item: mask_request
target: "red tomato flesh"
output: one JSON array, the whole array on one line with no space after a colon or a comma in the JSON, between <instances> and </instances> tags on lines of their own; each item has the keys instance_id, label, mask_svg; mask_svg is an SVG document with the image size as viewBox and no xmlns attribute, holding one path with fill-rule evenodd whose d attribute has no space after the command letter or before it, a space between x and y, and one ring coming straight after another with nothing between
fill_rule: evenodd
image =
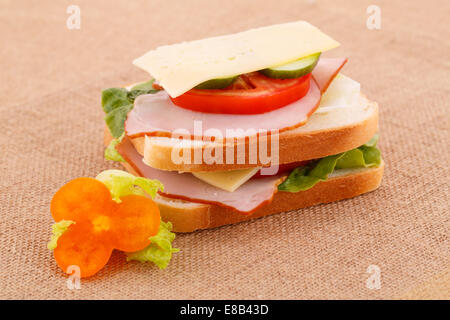
<instances>
[{"instance_id":1,"label":"red tomato flesh","mask_svg":"<svg viewBox=\"0 0 450 320\"><path fill-rule=\"evenodd\" d=\"M171 100L178 106L195 111L207 113L240 114L258 114L268 112L283 107L300 99L308 93L310 85L311 73L299 78L289 79L275 79L267 77L257 72L247 74L243 74L231 85L224 89L193 89Z\"/></svg>"}]
</instances>

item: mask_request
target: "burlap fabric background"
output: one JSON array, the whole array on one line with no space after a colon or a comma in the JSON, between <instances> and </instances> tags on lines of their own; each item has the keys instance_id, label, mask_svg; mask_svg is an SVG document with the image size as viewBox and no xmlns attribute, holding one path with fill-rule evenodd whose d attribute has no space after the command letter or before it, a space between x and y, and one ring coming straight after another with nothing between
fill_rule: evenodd
<instances>
[{"instance_id":1,"label":"burlap fabric background","mask_svg":"<svg viewBox=\"0 0 450 320\"><path fill-rule=\"evenodd\" d=\"M257 299L364 298L450 298L449 247L449 139L450 59L449 1L310 1L304 0L248 1L244 0L212 1L50 1L1 1L0 6L0 86L1 159L0 176L1 223L0 228L0 298L28 299L33 298L95 299L114 298L253 298ZM385 176L380 190L354 199L292 212L237 225L178 236L174 244L181 249L167 269L162 271L151 265L126 263L123 254L114 253L110 262L98 275L81 283L81 290L67 290L66 280L46 248L52 222L49 210L49 202L54 192L68 180L81 176L94 176L101 170L117 166L104 160L102 143L103 115L99 104L101 88L121 85L145 79L147 75L131 65L132 59L159 45L223 34L258 26L296 20L307 19L341 42L342 46L329 55L350 57L344 73L360 81L364 92L380 104L381 147L386 164ZM75 3L81 7L81 30L66 29L66 7ZM382 17L381 30L368 30L366 8L371 4L380 5ZM373 290L366 287L368 265L378 265L381 270L381 289Z\"/></svg>"}]
</instances>

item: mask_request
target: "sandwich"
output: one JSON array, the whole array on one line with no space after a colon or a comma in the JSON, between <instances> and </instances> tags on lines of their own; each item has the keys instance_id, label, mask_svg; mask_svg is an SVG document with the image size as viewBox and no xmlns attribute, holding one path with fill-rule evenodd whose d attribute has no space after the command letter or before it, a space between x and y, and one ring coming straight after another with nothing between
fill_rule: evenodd
<instances>
[{"instance_id":1,"label":"sandwich","mask_svg":"<svg viewBox=\"0 0 450 320\"><path fill-rule=\"evenodd\" d=\"M154 200L159 208L162 221L170 221L175 232L190 232L201 229L206 229L354 197L377 189L381 183L384 165L378 145L378 105L361 93L360 84L341 72L348 59L326 57L326 52L339 46L338 42L304 20L253 29L234 34L158 47L135 59L133 64L150 74L145 81L127 86L107 89L102 92L102 106L105 113L105 158L119 162L133 175L160 181L164 188L157 193Z\"/></svg>"},{"instance_id":2,"label":"sandwich","mask_svg":"<svg viewBox=\"0 0 450 320\"><path fill-rule=\"evenodd\" d=\"M150 74L142 83L102 90L102 107L105 114L105 158L121 163L127 171L112 169L101 172L95 178L81 177L67 182L53 196L50 209L54 222L48 246L61 270L76 277L92 277L105 266L114 250L125 252L127 260L155 263L161 269L166 268L177 249L171 246L177 232L189 232L232 224L247 220L354 197L378 188L382 179L384 164L378 147L378 105L362 94L358 82L340 72L348 59L326 57L327 52L340 44L307 22L299 21L248 30L235 34L158 47L133 60L135 65Z\"/></svg>"}]
</instances>

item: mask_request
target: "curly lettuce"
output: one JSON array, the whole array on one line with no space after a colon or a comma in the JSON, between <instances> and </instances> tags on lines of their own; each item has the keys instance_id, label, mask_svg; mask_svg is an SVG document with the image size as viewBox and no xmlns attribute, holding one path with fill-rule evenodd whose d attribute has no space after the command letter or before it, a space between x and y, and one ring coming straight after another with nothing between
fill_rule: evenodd
<instances>
[{"instance_id":1,"label":"curly lettuce","mask_svg":"<svg viewBox=\"0 0 450 320\"><path fill-rule=\"evenodd\" d=\"M169 222L165 223L161 221L157 235L150 238L151 244L145 248L139 251L131 253L126 253L127 257L127 261L134 260L142 262L152 262L156 264L160 269L165 269L169 263L172 257L173 253L179 252L179 248L173 248L172 243L175 238L175 233L171 232L172 228L172 224Z\"/></svg>"},{"instance_id":2,"label":"curly lettuce","mask_svg":"<svg viewBox=\"0 0 450 320\"><path fill-rule=\"evenodd\" d=\"M159 190L163 191L163 184L159 181L135 176L125 171L114 169L104 171L97 175L96 179L104 183L111 193L112 199L118 203L121 203L120 197L133 194L145 196L147 194L154 198Z\"/></svg>"},{"instance_id":3,"label":"curly lettuce","mask_svg":"<svg viewBox=\"0 0 450 320\"><path fill-rule=\"evenodd\" d=\"M116 147L122 140L124 136L124 134L122 134L122 136L118 138L111 140L111 141L108 146L105 150L104 155L105 159L118 162L125 162L125 160L117 150Z\"/></svg>"},{"instance_id":4,"label":"curly lettuce","mask_svg":"<svg viewBox=\"0 0 450 320\"><path fill-rule=\"evenodd\" d=\"M68 227L73 224L75 224L75 222L70 220L62 220L52 225L52 233L51 238L46 247L50 250L54 250L57 246L57 242L59 238L63 233L67 231Z\"/></svg>"},{"instance_id":5,"label":"curly lettuce","mask_svg":"<svg viewBox=\"0 0 450 320\"><path fill-rule=\"evenodd\" d=\"M304 191L311 188L320 181L325 181L332 172L337 169L371 167L380 165L381 161L381 152L376 146L378 135L375 135L369 142L359 147L340 154L325 157L315 161L307 165L296 168L291 172L285 181L278 186L279 191L294 192Z\"/></svg>"},{"instance_id":6,"label":"curly lettuce","mask_svg":"<svg viewBox=\"0 0 450 320\"><path fill-rule=\"evenodd\" d=\"M144 196L149 194L153 199L156 195L158 190L163 190L163 185L157 180L153 180L135 176L125 171L112 169L101 172L96 178L107 186L110 191L114 201L120 202L120 197L132 194ZM175 238L175 233L171 233L172 225L170 222L165 223L161 219L158 233L154 236L149 238L152 244L137 252L131 253L126 253L127 257L127 261L132 260L137 260L143 262L153 262L161 269L166 268L172 258L172 254L180 250L172 247L172 243Z\"/></svg>"},{"instance_id":7,"label":"curly lettuce","mask_svg":"<svg viewBox=\"0 0 450 320\"><path fill-rule=\"evenodd\" d=\"M102 91L102 99L101 99L103 111L105 112L105 121L113 137L117 139L121 137L124 133L124 123L128 114L133 109L135 98L143 94L150 94L155 93L159 90L153 88L152 86L154 79L148 81L137 85L128 90L124 88L109 88Z\"/></svg>"}]
</instances>

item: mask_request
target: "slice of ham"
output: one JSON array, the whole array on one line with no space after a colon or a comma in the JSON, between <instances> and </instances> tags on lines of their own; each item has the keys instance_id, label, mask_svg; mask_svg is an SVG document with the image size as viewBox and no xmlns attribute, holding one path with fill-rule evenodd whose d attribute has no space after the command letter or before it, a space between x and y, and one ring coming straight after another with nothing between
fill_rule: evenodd
<instances>
[{"instance_id":1,"label":"slice of ham","mask_svg":"<svg viewBox=\"0 0 450 320\"><path fill-rule=\"evenodd\" d=\"M306 96L299 100L286 106L267 113L247 115L205 113L190 110L174 105L166 92L162 91L155 94L142 95L136 98L133 110L129 112L125 125L126 135L132 138L145 135L152 136L162 136L171 137L173 132L180 129L187 130L193 138L200 138L213 135L220 140L219 131L222 137L237 138L252 136L251 132L278 130L279 132L295 128L305 124L310 115L316 110L320 102L321 94L325 91L329 84L346 62L346 58L334 59L322 58L318 63L313 72L310 88ZM194 121L201 121L200 135L194 129ZM242 133L237 133L239 128ZM234 130L231 132L226 130Z\"/></svg>"},{"instance_id":2,"label":"slice of ham","mask_svg":"<svg viewBox=\"0 0 450 320\"><path fill-rule=\"evenodd\" d=\"M129 140L126 138L118 145L117 149L124 159L136 170L138 174L146 178L156 179L162 182L164 186L164 191L159 193L166 197L191 201L193 202L219 205L233 209L243 214L250 214L262 206L270 203L278 189L277 185L283 181L285 175L279 175L250 180L245 183L234 192L225 191L208 184L198 179L189 173L181 173L169 171L158 170L146 165L143 161L143 157L139 154Z\"/></svg>"},{"instance_id":3,"label":"slice of ham","mask_svg":"<svg viewBox=\"0 0 450 320\"><path fill-rule=\"evenodd\" d=\"M312 74L322 94L324 93L334 78L342 68L345 63L347 62L347 58L327 58L323 59L320 59L318 63L312 72Z\"/></svg>"}]
</instances>

